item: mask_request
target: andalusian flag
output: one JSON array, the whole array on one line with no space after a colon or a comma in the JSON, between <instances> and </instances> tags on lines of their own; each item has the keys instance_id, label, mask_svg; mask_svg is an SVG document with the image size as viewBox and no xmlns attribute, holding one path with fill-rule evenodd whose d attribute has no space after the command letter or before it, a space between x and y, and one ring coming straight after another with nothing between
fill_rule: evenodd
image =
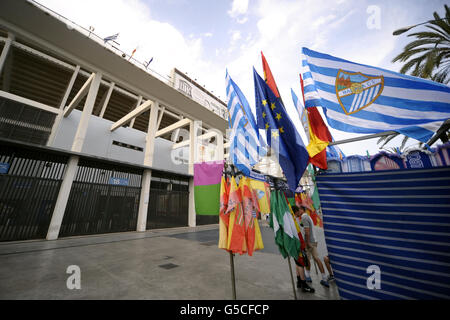
<instances>
[{"instance_id":1,"label":"andalusian flag","mask_svg":"<svg viewBox=\"0 0 450 320\"><path fill-rule=\"evenodd\" d=\"M244 254L247 250L245 238L245 232L244 217L242 205L242 197L240 191L240 189L237 185L234 177L231 178L228 205L226 214L229 214L228 240L227 249L235 253ZM241 178L240 185L243 183Z\"/></svg>"},{"instance_id":2,"label":"andalusian flag","mask_svg":"<svg viewBox=\"0 0 450 320\"><path fill-rule=\"evenodd\" d=\"M279 250L283 257L287 256L286 252L284 248L283 236L283 232L280 226L279 220L280 220L278 207L277 192L279 191L274 190L271 194L271 208L269 224L272 229L274 230L275 242L279 249Z\"/></svg>"},{"instance_id":3,"label":"andalusian flag","mask_svg":"<svg viewBox=\"0 0 450 320\"><path fill-rule=\"evenodd\" d=\"M195 210L198 215L219 215L220 191L220 187L221 177L223 172L224 162L214 161L210 162L194 163L194 188Z\"/></svg>"},{"instance_id":4,"label":"andalusian flag","mask_svg":"<svg viewBox=\"0 0 450 320\"><path fill-rule=\"evenodd\" d=\"M296 259L299 257L300 251L300 241L294 220L284 195L279 191L277 190L272 193L271 202L271 207L272 211L271 216L271 226L274 230L275 234L275 241L278 246L283 258L290 256Z\"/></svg>"}]
</instances>

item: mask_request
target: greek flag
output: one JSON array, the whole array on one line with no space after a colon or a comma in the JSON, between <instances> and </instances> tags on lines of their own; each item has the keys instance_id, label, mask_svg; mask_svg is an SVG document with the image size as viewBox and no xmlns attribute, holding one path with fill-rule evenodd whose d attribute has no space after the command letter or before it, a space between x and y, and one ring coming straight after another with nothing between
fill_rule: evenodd
<instances>
[{"instance_id":1,"label":"greek flag","mask_svg":"<svg viewBox=\"0 0 450 320\"><path fill-rule=\"evenodd\" d=\"M308 118L306 110L303 105L298 98L292 88L291 89L291 93L293 101L300 118L303 128L307 138L307 143L309 143L310 139Z\"/></svg>"},{"instance_id":2,"label":"greek flag","mask_svg":"<svg viewBox=\"0 0 450 320\"><path fill-rule=\"evenodd\" d=\"M258 132L256 128L256 122L252 113L249 105L244 95L226 71L226 88L229 116L229 124L231 131L229 136L230 146L229 158L234 165L242 172L249 177L252 168L259 160L258 154L260 145Z\"/></svg>"},{"instance_id":3,"label":"greek flag","mask_svg":"<svg viewBox=\"0 0 450 320\"><path fill-rule=\"evenodd\" d=\"M352 62L303 48L302 53L302 60L305 100L305 107L322 106L329 125L336 129L349 132L369 134L392 130L426 143L439 128L445 120L450 119L450 87L432 81L406 75L383 69Z\"/></svg>"}]
</instances>

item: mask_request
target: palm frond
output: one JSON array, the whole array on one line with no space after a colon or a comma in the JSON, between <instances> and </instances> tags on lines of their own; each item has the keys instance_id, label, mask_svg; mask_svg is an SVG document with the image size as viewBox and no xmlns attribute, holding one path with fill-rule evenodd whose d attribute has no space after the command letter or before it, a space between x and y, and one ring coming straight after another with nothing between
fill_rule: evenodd
<instances>
[{"instance_id":1,"label":"palm frond","mask_svg":"<svg viewBox=\"0 0 450 320\"><path fill-rule=\"evenodd\" d=\"M450 40L449 35L435 27L430 25L426 25L426 27L431 29L435 31L436 32L437 32L445 38L449 40L449 38Z\"/></svg>"},{"instance_id":2,"label":"palm frond","mask_svg":"<svg viewBox=\"0 0 450 320\"><path fill-rule=\"evenodd\" d=\"M436 20L430 21L430 25L431 24L435 25L439 27L448 34L450 33L450 24L444 20L439 20L441 19L437 13L435 12L433 15L435 19Z\"/></svg>"},{"instance_id":3,"label":"palm frond","mask_svg":"<svg viewBox=\"0 0 450 320\"><path fill-rule=\"evenodd\" d=\"M435 39L420 39L411 42L405 46L404 51L408 51L427 44L433 45L437 42L436 41Z\"/></svg>"},{"instance_id":4,"label":"palm frond","mask_svg":"<svg viewBox=\"0 0 450 320\"><path fill-rule=\"evenodd\" d=\"M407 141L409 140L409 137L408 136L404 136L404 137L401 144L400 149L401 150L403 150L405 146Z\"/></svg>"},{"instance_id":5,"label":"palm frond","mask_svg":"<svg viewBox=\"0 0 450 320\"><path fill-rule=\"evenodd\" d=\"M432 50L427 54L427 58L421 71L420 76L424 78L431 78L432 72L435 66L436 56L435 52Z\"/></svg>"},{"instance_id":6,"label":"palm frond","mask_svg":"<svg viewBox=\"0 0 450 320\"><path fill-rule=\"evenodd\" d=\"M399 133L397 133L393 134L388 136L387 135L385 140L384 143L379 147L382 148L393 139L399 135Z\"/></svg>"}]
</instances>

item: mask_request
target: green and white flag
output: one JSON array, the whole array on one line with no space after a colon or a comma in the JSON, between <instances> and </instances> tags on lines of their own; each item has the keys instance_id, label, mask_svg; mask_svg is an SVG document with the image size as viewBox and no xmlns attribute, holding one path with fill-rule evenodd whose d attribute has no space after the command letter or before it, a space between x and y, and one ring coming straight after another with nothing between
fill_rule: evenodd
<instances>
[{"instance_id":1,"label":"green and white flag","mask_svg":"<svg viewBox=\"0 0 450 320\"><path fill-rule=\"evenodd\" d=\"M290 256L296 259L298 258L300 251L300 242L293 218L284 196L281 191L273 191L271 195L271 203L270 226L274 231L275 237L275 241L283 258Z\"/></svg>"}]
</instances>

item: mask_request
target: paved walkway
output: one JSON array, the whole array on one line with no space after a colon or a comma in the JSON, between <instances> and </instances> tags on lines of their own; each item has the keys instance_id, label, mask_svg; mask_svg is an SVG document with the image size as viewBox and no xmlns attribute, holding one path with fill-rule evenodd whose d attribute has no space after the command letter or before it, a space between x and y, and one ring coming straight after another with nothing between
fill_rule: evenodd
<instances>
[{"instance_id":1,"label":"paved walkway","mask_svg":"<svg viewBox=\"0 0 450 320\"><path fill-rule=\"evenodd\" d=\"M218 225L211 225L192 228L183 228L154 230L141 233L135 232L67 238L53 241L27 241L7 243L0 243L0 299L159 299L228 300L232 298L229 254L217 248L218 236ZM294 298L287 260L283 260L274 243L273 232L263 221L261 227L265 248L252 256L235 256L235 266L237 299L264 300L293 300ZM332 282L329 289L322 287L314 270L312 270L313 285L316 290L316 294L306 294L297 289L297 299L339 299L336 285ZM81 289L68 290L66 282L71 275L65 272L70 265L80 266L81 274ZM295 273L295 264L291 260L292 269Z\"/></svg>"}]
</instances>

